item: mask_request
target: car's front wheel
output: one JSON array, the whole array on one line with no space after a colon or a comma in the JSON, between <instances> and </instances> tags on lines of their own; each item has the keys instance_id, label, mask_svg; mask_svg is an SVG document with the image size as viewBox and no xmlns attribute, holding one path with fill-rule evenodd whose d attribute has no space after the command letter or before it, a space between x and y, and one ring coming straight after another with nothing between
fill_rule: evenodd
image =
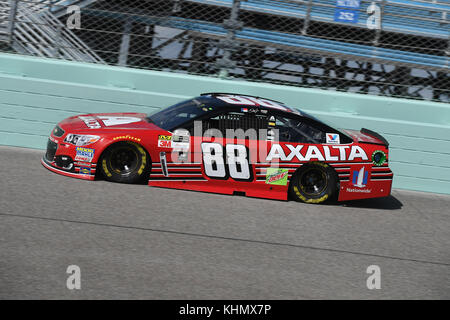
<instances>
[{"instance_id":1,"label":"car's front wheel","mask_svg":"<svg viewBox=\"0 0 450 320\"><path fill-rule=\"evenodd\" d=\"M147 153L143 147L136 143L127 141L119 142L112 145L105 150L101 158L101 169L105 178L110 181L124 183L135 183L141 181L148 172L150 165L150 160Z\"/></svg>"},{"instance_id":2,"label":"car's front wheel","mask_svg":"<svg viewBox=\"0 0 450 320\"><path fill-rule=\"evenodd\" d=\"M338 178L336 172L328 164L319 162L305 164L296 171L290 182L290 191L291 195L295 200L307 203L322 203L330 199L334 199L338 191Z\"/></svg>"}]
</instances>

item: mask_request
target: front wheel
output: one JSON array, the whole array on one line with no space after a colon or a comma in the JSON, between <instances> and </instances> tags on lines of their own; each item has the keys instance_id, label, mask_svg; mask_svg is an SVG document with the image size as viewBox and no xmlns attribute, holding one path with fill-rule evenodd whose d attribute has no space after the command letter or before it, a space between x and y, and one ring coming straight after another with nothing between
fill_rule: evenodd
<instances>
[{"instance_id":1,"label":"front wheel","mask_svg":"<svg viewBox=\"0 0 450 320\"><path fill-rule=\"evenodd\" d=\"M322 203L337 196L338 186L338 178L336 172L327 163L315 162L306 164L299 168L292 178L290 184L290 194L295 200L307 203Z\"/></svg>"},{"instance_id":2,"label":"front wheel","mask_svg":"<svg viewBox=\"0 0 450 320\"><path fill-rule=\"evenodd\" d=\"M101 158L101 166L103 174L106 180L123 183L135 183L140 181L148 172L150 165L150 160L148 155L144 148L138 144L133 142L118 142L107 148Z\"/></svg>"}]
</instances>

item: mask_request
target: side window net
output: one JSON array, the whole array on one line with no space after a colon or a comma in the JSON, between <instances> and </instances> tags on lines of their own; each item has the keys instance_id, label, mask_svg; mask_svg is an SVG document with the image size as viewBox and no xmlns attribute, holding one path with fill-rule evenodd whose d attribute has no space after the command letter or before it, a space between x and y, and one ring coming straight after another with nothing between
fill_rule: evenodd
<instances>
[{"instance_id":1,"label":"side window net","mask_svg":"<svg viewBox=\"0 0 450 320\"><path fill-rule=\"evenodd\" d=\"M302 122L296 119L291 119L280 117L276 118L283 124L278 124L277 120L277 128L279 129L280 141L290 142L313 143L325 143L325 132L318 128L306 122Z\"/></svg>"}]
</instances>

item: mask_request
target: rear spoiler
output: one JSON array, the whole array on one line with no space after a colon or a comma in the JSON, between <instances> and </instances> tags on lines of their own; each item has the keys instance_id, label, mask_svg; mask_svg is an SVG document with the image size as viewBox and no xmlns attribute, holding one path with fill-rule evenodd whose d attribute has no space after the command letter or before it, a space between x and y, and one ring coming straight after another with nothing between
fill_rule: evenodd
<instances>
[{"instance_id":1,"label":"rear spoiler","mask_svg":"<svg viewBox=\"0 0 450 320\"><path fill-rule=\"evenodd\" d=\"M364 128L362 128L361 131L361 133L372 136L372 137L376 138L381 141L382 141L384 145L386 145L387 148L389 145L388 141L382 136L379 134L371 130Z\"/></svg>"}]
</instances>

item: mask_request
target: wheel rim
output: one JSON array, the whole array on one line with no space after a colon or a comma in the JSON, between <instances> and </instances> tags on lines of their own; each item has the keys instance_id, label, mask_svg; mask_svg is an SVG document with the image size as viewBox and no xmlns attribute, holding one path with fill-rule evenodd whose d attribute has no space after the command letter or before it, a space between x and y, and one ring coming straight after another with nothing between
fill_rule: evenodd
<instances>
[{"instance_id":1,"label":"wheel rim","mask_svg":"<svg viewBox=\"0 0 450 320\"><path fill-rule=\"evenodd\" d=\"M301 174L299 181L299 185L301 189L306 195L311 196L315 196L319 195L325 191L327 186L327 179L325 174L322 170L314 168L306 170Z\"/></svg>"},{"instance_id":2,"label":"wheel rim","mask_svg":"<svg viewBox=\"0 0 450 320\"><path fill-rule=\"evenodd\" d=\"M132 172L137 168L138 164L138 155L136 151L130 147L125 146L112 150L110 157L110 166L113 171L119 174L124 175L128 174Z\"/></svg>"}]
</instances>

